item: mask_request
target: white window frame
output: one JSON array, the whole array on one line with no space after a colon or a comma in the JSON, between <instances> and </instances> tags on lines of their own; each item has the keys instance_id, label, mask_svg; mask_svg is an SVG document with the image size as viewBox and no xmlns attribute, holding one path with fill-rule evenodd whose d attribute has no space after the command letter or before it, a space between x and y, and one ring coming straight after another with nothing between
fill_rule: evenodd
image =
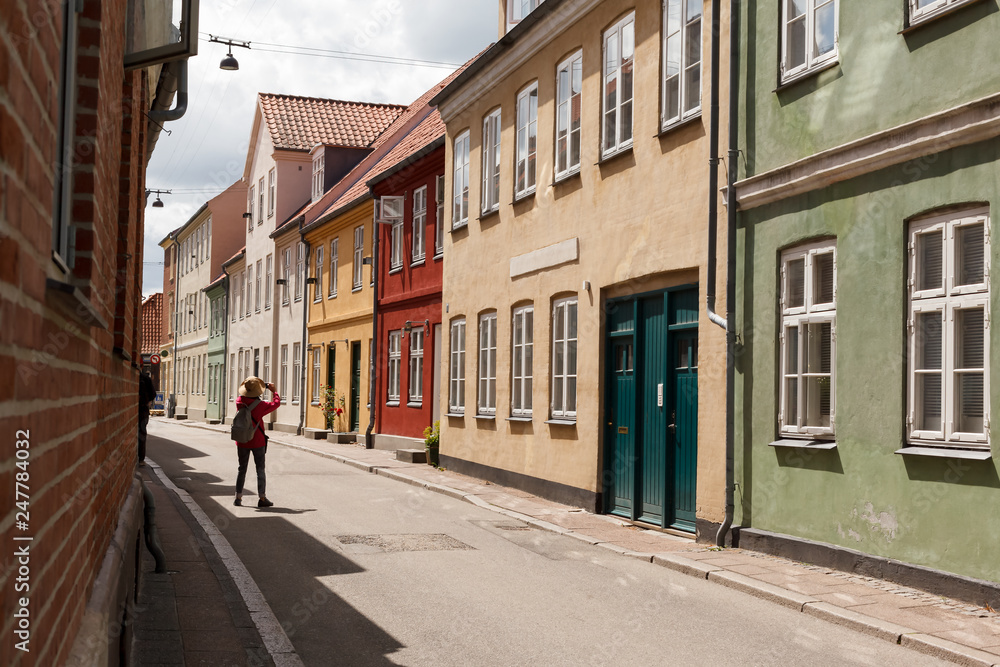
<instances>
[{"instance_id":1,"label":"white window frame","mask_svg":"<svg viewBox=\"0 0 1000 667\"><path fill-rule=\"evenodd\" d=\"M507 0L507 26L506 31L510 31L515 26L519 23L545 0Z\"/></svg>"},{"instance_id":2,"label":"white window frame","mask_svg":"<svg viewBox=\"0 0 1000 667\"><path fill-rule=\"evenodd\" d=\"M397 330L388 332L387 359L387 405L394 406L398 406L400 402L401 346L402 334L402 330Z\"/></svg>"},{"instance_id":3,"label":"white window frame","mask_svg":"<svg viewBox=\"0 0 1000 667\"><path fill-rule=\"evenodd\" d=\"M581 163L582 145L582 50L579 50L558 65L556 73L556 95L555 180L561 180L579 172ZM571 161L572 149L575 144L576 150L576 161ZM574 108L577 114L577 126L573 127ZM560 144L565 144L565 150L561 151Z\"/></svg>"},{"instance_id":4,"label":"white window frame","mask_svg":"<svg viewBox=\"0 0 1000 667\"><path fill-rule=\"evenodd\" d=\"M602 157L608 157L628 149L633 145L634 124L635 54L635 13L631 12L604 33L602 53L602 83L601 151ZM620 94L623 70L630 70L632 77L632 92L626 101ZM616 55L614 65L609 68L609 44L614 38ZM624 36L631 33L631 56L625 57L625 43ZM608 92L613 79L615 92L613 108L609 105ZM627 126L627 136L625 131L627 125L623 121L623 110L627 107L631 110L630 121ZM608 117L614 115L613 131L608 132Z\"/></svg>"},{"instance_id":5,"label":"white window frame","mask_svg":"<svg viewBox=\"0 0 1000 667\"><path fill-rule=\"evenodd\" d=\"M254 225L253 223L255 206L255 186L250 184L248 195L248 231L253 233Z\"/></svg>"},{"instance_id":6,"label":"white window frame","mask_svg":"<svg viewBox=\"0 0 1000 667\"><path fill-rule=\"evenodd\" d=\"M404 213L405 196L385 196L380 198L376 219L376 226L379 220L390 223L390 239L389 268L391 272L401 270L403 263Z\"/></svg>"},{"instance_id":7,"label":"white window frame","mask_svg":"<svg viewBox=\"0 0 1000 667\"><path fill-rule=\"evenodd\" d=\"M501 149L501 109L497 108L484 116L483 123L482 146L481 214L486 214L499 210L499 192Z\"/></svg>"},{"instance_id":8,"label":"white window frame","mask_svg":"<svg viewBox=\"0 0 1000 667\"><path fill-rule=\"evenodd\" d=\"M434 249L434 257L437 258L443 256L444 244L444 240L443 236L444 228L443 219L444 211L445 189L445 178L442 173L441 175L436 176L436 197Z\"/></svg>"},{"instance_id":9,"label":"white window frame","mask_svg":"<svg viewBox=\"0 0 1000 667\"><path fill-rule=\"evenodd\" d=\"M353 268L353 286L352 291L358 291L362 289L363 279L363 257L364 229L363 225L355 227L354 233Z\"/></svg>"},{"instance_id":10,"label":"white window frame","mask_svg":"<svg viewBox=\"0 0 1000 667\"><path fill-rule=\"evenodd\" d=\"M276 192L276 168L272 167L269 171L268 178L268 217L273 217L275 212Z\"/></svg>"},{"instance_id":11,"label":"white window frame","mask_svg":"<svg viewBox=\"0 0 1000 667\"><path fill-rule=\"evenodd\" d=\"M449 353L450 357L449 372L449 412L453 414L465 414L465 366L466 344L466 318L457 318L451 321L450 330L450 344Z\"/></svg>"},{"instance_id":12,"label":"white window frame","mask_svg":"<svg viewBox=\"0 0 1000 667\"><path fill-rule=\"evenodd\" d=\"M337 297L338 282L337 278L339 266L339 238L333 238L330 243L330 270L328 299Z\"/></svg>"},{"instance_id":13,"label":"white window frame","mask_svg":"<svg viewBox=\"0 0 1000 667\"><path fill-rule=\"evenodd\" d=\"M511 387L511 415L517 417L528 417L532 416L533 362L533 318L534 310L533 305L526 305L514 309L512 318L511 341L512 358L511 363L512 382Z\"/></svg>"},{"instance_id":14,"label":"white window frame","mask_svg":"<svg viewBox=\"0 0 1000 667\"><path fill-rule=\"evenodd\" d=\"M321 148L318 153L314 156L312 164L312 200L316 202L323 194L323 185L325 178L325 150Z\"/></svg>"},{"instance_id":15,"label":"white window frame","mask_svg":"<svg viewBox=\"0 0 1000 667\"><path fill-rule=\"evenodd\" d=\"M288 345L285 344L280 347L280 386L279 390L283 392L286 391L288 385L287 381L288 367Z\"/></svg>"},{"instance_id":16,"label":"white window frame","mask_svg":"<svg viewBox=\"0 0 1000 667\"><path fill-rule=\"evenodd\" d=\"M990 411L990 278L991 228L988 208L982 208L912 221L909 226L908 314L907 427L907 443L927 446L989 449ZM959 312L969 309L982 309L984 323L983 358L983 432L964 432L957 429L959 391L957 377L963 372L981 370L956 368L959 361ZM941 347L941 429L937 431L917 429L921 419L918 406L922 403L917 389L918 361L921 332L917 324L917 316L932 312L940 312L942 316ZM962 285L958 273L958 234L962 228L982 224L984 228L983 260L984 272L982 282ZM942 233L942 287L921 290L918 282L920 254L918 248L918 237L933 232Z\"/></svg>"},{"instance_id":17,"label":"white window frame","mask_svg":"<svg viewBox=\"0 0 1000 667\"><path fill-rule=\"evenodd\" d=\"M292 387L292 404L299 404L301 396L302 360L302 350L300 342L294 342L292 349L293 358L292 363L293 368L292 377L293 386Z\"/></svg>"},{"instance_id":18,"label":"white window frame","mask_svg":"<svg viewBox=\"0 0 1000 667\"><path fill-rule=\"evenodd\" d=\"M418 407L422 406L423 390L424 331L420 326L410 331L409 342L408 404L412 407Z\"/></svg>"},{"instance_id":19,"label":"white window frame","mask_svg":"<svg viewBox=\"0 0 1000 667\"><path fill-rule=\"evenodd\" d=\"M312 405L319 405L320 399L320 387L322 351L321 346L315 346L313 350L312 378L311 387L312 391L311 402Z\"/></svg>"},{"instance_id":20,"label":"white window frame","mask_svg":"<svg viewBox=\"0 0 1000 667\"><path fill-rule=\"evenodd\" d=\"M263 349L262 370L262 378L266 384L271 381L270 374L270 347L266 345Z\"/></svg>"},{"instance_id":21,"label":"white window frame","mask_svg":"<svg viewBox=\"0 0 1000 667\"><path fill-rule=\"evenodd\" d=\"M290 301L290 288L289 284L291 273L291 246L284 248L284 258L283 271L282 269L284 283L282 293L282 305L289 305Z\"/></svg>"},{"instance_id":22,"label":"white window frame","mask_svg":"<svg viewBox=\"0 0 1000 667\"><path fill-rule=\"evenodd\" d=\"M909 24L912 25L918 24L950 11L955 8L965 4L969 4L977 0L934 0L922 7L919 6L919 0L908 0L909 12Z\"/></svg>"},{"instance_id":23,"label":"white window frame","mask_svg":"<svg viewBox=\"0 0 1000 667\"><path fill-rule=\"evenodd\" d=\"M529 196L536 191L537 177L538 83L535 81L522 90L517 97L516 112L515 175L515 198L521 198Z\"/></svg>"},{"instance_id":24,"label":"white window frame","mask_svg":"<svg viewBox=\"0 0 1000 667\"><path fill-rule=\"evenodd\" d=\"M266 256L266 269L265 292L265 310L271 309L272 297L273 267L273 257L271 253Z\"/></svg>"},{"instance_id":25,"label":"white window frame","mask_svg":"<svg viewBox=\"0 0 1000 667\"><path fill-rule=\"evenodd\" d=\"M779 350L779 366L780 378L778 416L779 430L782 436L813 438L817 437L830 438L835 437L836 409L836 353L837 265L836 242L832 239L793 247L781 254L779 309L780 315ZM808 412L808 398L807 383L814 378L822 378L829 375L829 426L807 422ZM828 373L810 368L808 363L809 327L830 324L830 368ZM818 263L817 258L832 255L832 301L816 301ZM789 264L803 262L802 304L790 303L792 274ZM788 387L790 381L794 381L796 387L795 420L791 423L789 405L790 397ZM795 331L796 348L794 369L790 365L790 329Z\"/></svg>"},{"instance_id":26,"label":"white window frame","mask_svg":"<svg viewBox=\"0 0 1000 667\"><path fill-rule=\"evenodd\" d=\"M295 289L294 300L297 302L302 300L303 294L303 289L305 274L305 250L303 242L296 242L296 261L295 284Z\"/></svg>"},{"instance_id":27,"label":"white window frame","mask_svg":"<svg viewBox=\"0 0 1000 667\"><path fill-rule=\"evenodd\" d=\"M324 254L324 245L317 245L315 249L316 258L315 261L315 273L314 296L313 301L318 302L322 300L323 296L323 284Z\"/></svg>"},{"instance_id":28,"label":"white window frame","mask_svg":"<svg viewBox=\"0 0 1000 667\"><path fill-rule=\"evenodd\" d=\"M701 103L704 21L702 4L697 2L698 16L692 17L688 11L691 4L688 0L663 0L661 111L661 130L701 114ZM676 113L671 108L671 84L676 80ZM693 58L691 48L695 30L697 35L697 59ZM691 90L691 75L696 73L698 82L696 91ZM691 94L696 102L692 104Z\"/></svg>"},{"instance_id":29,"label":"white window frame","mask_svg":"<svg viewBox=\"0 0 1000 667\"><path fill-rule=\"evenodd\" d=\"M497 312L483 313L479 319L479 361L477 365L477 378L478 382L477 399L477 414L487 416L496 415L497 339Z\"/></svg>"},{"instance_id":30,"label":"white window frame","mask_svg":"<svg viewBox=\"0 0 1000 667\"><path fill-rule=\"evenodd\" d=\"M237 370L236 363L236 354L231 352L230 357L229 389L229 401L235 401L236 392L236 374Z\"/></svg>"},{"instance_id":31,"label":"white window frame","mask_svg":"<svg viewBox=\"0 0 1000 667\"><path fill-rule=\"evenodd\" d=\"M265 217L265 177L261 176L258 181L258 214L257 225L262 225Z\"/></svg>"},{"instance_id":32,"label":"white window frame","mask_svg":"<svg viewBox=\"0 0 1000 667\"><path fill-rule=\"evenodd\" d=\"M249 318L252 312L253 290L254 285L253 278L254 265L251 262L246 269L246 287L245 310L245 316Z\"/></svg>"},{"instance_id":33,"label":"white window frame","mask_svg":"<svg viewBox=\"0 0 1000 667\"><path fill-rule=\"evenodd\" d=\"M246 281L245 271L241 271L239 275L239 284L238 307L239 317L241 320L245 318L244 304Z\"/></svg>"},{"instance_id":34,"label":"white window frame","mask_svg":"<svg viewBox=\"0 0 1000 667\"><path fill-rule=\"evenodd\" d=\"M255 285L255 312L261 312L261 285L263 278L262 276L263 260L257 260L256 264Z\"/></svg>"},{"instance_id":35,"label":"white window frame","mask_svg":"<svg viewBox=\"0 0 1000 667\"><path fill-rule=\"evenodd\" d=\"M427 208L427 185L414 189L412 217L411 222L412 227L411 260L413 264L422 263L426 256L426 230Z\"/></svg>"},{"instance_id":36,"label":"white window frame","mask_svg":"<svg viewBox=\"0 0 1000 667\"><path fill-rule=\"evenodd\" d=\"M550 413L552 419L567 420L575 420L577 415L578 339L579 335L579 303L577 295L554 300L552 314L552 367ZM571 350L575 365L571 372L569 364ZM571 328L577 334L573 337L569 336ZM562 367L557 363L562 358Z\"/></svg>"},{"instance_id":37,"label":"white window frame","mask_svg":"<svg viewBox=\"0 0 1000 667\"><path fill-rule=\"evenodd\" d=\"M468 223L469 213L470 177L470 130L465 130L455 138L453 153L453 212L452 229L460 228Z\"/></svg>"},{"instance_id":38,"label":"white window frame","mask_svg":"<svg viewBox=\"0 0 1000 667\"><path fill-rule=\"evenodd\" d=\"M805 13L790 18L788 9L795 0L782 0L781 11L781 42L780 79L781 83L787 83L837 61L839 53L839 0L802 0L805 4ZM827 53L816 53L816 12L832 5L834 15L834 39L833 46ZM799 21L805 22L803 44L806 53L800 54L804 62L797 65L791 65L791 44L789 25Z\"/></svg>"}]
</instances>

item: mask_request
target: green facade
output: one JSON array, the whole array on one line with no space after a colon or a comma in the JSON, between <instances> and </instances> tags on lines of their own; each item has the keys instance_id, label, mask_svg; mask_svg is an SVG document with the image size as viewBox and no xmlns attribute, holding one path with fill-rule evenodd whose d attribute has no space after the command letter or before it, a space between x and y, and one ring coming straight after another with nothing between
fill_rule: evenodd
<instances>
[{"instance_id":1,"label":"green facade","mask_svg":"<svg viewBox=\"0 0 1000 667\"><path fill-rule=\"evenodd\" d=\"M229 320L226 309L228 285L227 279L221 279L205 290L210 302L210 316L207 358L208 370L206 419L211 420L221 420L225 417L223 411L228 393L226 385L227 374L226 369L227 363L226 356L228 324Z\"/></svg>"},{"instance_id":2,"label":"green facade","mask_svg":"<svg viewBox=\"0 0 1000 667\"><path fill-rule=\"evenodd\" d=\"M1000 140L986 132L980 139L959 146L937 145L910 155L903 161L742 210L739 215L737 329L741 338L736 362L736 525L789 535L971 577L1000 582L1000 512L1000 477L997 470L998 428L990 428L988 460L896 454L908 443L908 221L933 212L988 207L991 221L1000 202ZM748 4L754 13L741 16L740 146L747 157L740 170L741 181L857 140L1000 92L995 66L1000 60L1000 16L994 3L973 3L902 34L906 3L840 2L838 64L788 86L778 87L779 2ZM781 251L822 238L836 243L835 433L833 449L773 447L779 436ZM991 414L999 414L1000 339L987 324L987 376L992 375L994 388L986 399ZM1000 260L989 226L985 248L995 268ZM992 286L987 312L997 312L997 289Z\"/></svg>"}]
</instances>

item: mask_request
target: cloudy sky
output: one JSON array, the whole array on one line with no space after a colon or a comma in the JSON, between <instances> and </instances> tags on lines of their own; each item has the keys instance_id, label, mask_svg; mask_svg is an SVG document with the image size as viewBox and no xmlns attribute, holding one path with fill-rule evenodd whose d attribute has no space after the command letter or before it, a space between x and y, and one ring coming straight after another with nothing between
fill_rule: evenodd
<instances>
[{"instance_id":1,"label":"cloudy sky","mask_svg":"<svg viewBox=\"0 0 1000 667\"><path fill-rule=\"evenodd\" d=\"M146 295L162 290L163 252L157 245L170 231L185 223L202 204L241 176L258 92L279 93L358 101L409 104L454 69L369 62L352 59L278 53L287 46L462 64L497 39L498 0L201 0L199 55L190 61L189 110L181 120L165 124L172 134L161 133L147 172L147 188L174 191L163 196L164 208L146 207L145 257L143 291ZM252 43L250 50L235 47L233 54L239 61L240 71L223 71L217 67L228 51L225 45L206 42L209 34Z\"/></svg>"}]
</instances>

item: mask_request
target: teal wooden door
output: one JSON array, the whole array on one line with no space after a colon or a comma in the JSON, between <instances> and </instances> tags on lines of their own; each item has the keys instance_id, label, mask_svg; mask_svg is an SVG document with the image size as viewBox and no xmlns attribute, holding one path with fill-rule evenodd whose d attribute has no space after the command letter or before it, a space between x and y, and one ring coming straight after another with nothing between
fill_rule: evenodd
<instances>
[{"instance_id":1,"label":"teal wooden door","mask_svg":"<svg viewBox=\"0 0 1000 667\"><path fill-rule=\"evenodd\" d=\"M604 493L606 511L629 519L690 532L695 528L697 453L697 361L698 292L696 288L684 288L608 301L606 352Z\"/></svg>"},{"instance_id":2,"label":"teal wooden door","mask_svg":"<svg viewBox=\"0 0 1000 667\"><path fill-rule=\"evenodd\" d=\"M641 419L639 434L639 489L641 501L636 519L656 525L663 525L665 514L668 510L667 492L668 445L666 412L664 404L668 366L666 299L663 293L639 301L640 328L638 334L641 344L638 348L640 393L638 397Z\"/></svg>"},{"instance_id":3,"label":"teal wooden door","mask_svg":"<svg viewBox=\"0 0 1000 667\"><path fill-rule=\"evenodd\" d=\"M608 512L633 519L635 484L635 397L634 346L632 336L620 336L612 339L609 363L610 374L608 392L606 442L611 443L606 470L608 500Z\"/></svg>"},{"instance_id":4,"label":"teal wooden door","mask_svg":"<svg viewBox=\"0 0 1000 667\"><path fill-rule=\"evenodd\" d=\"M336 374L336 347L332 345L328 347L328 353L327 360L328 364L327 375L327 385L332 392L336 390L335 376ZM335 430L338 426L336 417L331 416L327 425L328 429Z\"/></svg>"},{"instance_id":5,"label":"teal wooden door","mask_svg":"<svg viewBox=\"0 0 1000 667\"><path fill-rule=\"evenodd\" d=\"M698 405L697 364L698 346L697 331L676 332L672 335L671 366L673 377L673 398L671 407L670 446L673 451L672 499L673 511L672 527L685 530L695 530L697 459L697 429Z\"/></svg>"},{"instance_id":6,"label":"teal wooden door","mask_svg":"<svg viewBox=\"0 0 1000 667\"><path fill-rule=\"evenodd\" d=\"M351 395L351 432L358 432L360 425L361 369L361 342L353 342L351 348L351 385L350 389Z\"/></svg>"}]
</instances>

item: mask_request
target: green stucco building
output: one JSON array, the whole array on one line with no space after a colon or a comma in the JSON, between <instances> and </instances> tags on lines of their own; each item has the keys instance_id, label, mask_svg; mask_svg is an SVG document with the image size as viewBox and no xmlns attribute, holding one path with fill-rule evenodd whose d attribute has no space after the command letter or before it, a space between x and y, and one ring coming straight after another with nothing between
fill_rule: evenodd
<instances>
[{"instance_id":1,"label":"green stucco building","mask_svg":"<svg viewBox=\"0 0 1000 667\"><path fill-rule=\"evenodd\" d=\"M991 283L991 266L998 261L990 223L1000 202L1000 16L995 1L956 0L880 2L830 0L740 3L739 145L743 151L735 194L739 202L736 388L736 517L741 545L909 581L958 597L978 599L992 582L1000 582L1000 480L997 469L998 432L989 421L998 404L991 370L1000 368L1000 343L990 323L998 291Z\"/></svg>"},{"instance_id":2,"label":"green stucco building","mask_svg":"<svg viewBox=\"0 0 1000 667\"><path fill-rule=\"evenodd\" d=\"M227 370L226 357L228 325L227 309L228 277L224 273L203 290L208 298L210 305L210 316L207 352L207 396L206 419L214 424L225 420L226 399L228 390L226 386Z\"/></svg>"}]
</instances>

